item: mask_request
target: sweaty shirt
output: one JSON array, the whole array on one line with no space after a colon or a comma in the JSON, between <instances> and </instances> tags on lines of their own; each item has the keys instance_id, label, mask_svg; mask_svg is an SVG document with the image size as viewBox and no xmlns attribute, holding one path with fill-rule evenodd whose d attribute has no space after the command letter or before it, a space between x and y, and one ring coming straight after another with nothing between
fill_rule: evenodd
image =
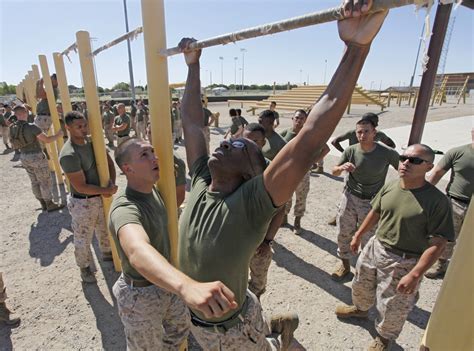
<instances>
[{"instance_id":1,"label":"sweaty shirt","mask_svg":"<svg viewBox=\"0 0 474 351\"><path fill-rule=\"evenodd\" d=\"M208 156L203 156L194 163L191 169L191 189L186 207L180 219L180 230L178 255L180 269L190 277L200 282L222 281L234 294L239 307L244 303L248 282L248 275L250 259L265 237L269 222L277 210L264 186L262 174L245 182L231 194L226 196L207 190L211 182L211 177L208 165ZM236 312L232 310L220 318L209 319L197 311L193 311L199 318L213 322L226 320Z\"/></svg>"},{"instance_id":2,"label":"sweaty shirt","mask_svg":"<svg viewBox=\"0 0 474 351\"><path fill-rule=\"evenodd\" d=\"M463 146L457 147L449 150L439 162L437 166L447 171L451 170L451 177L446 189L447 193L450 195L465 201L469 202L474 191L474 150L471 143Z\"/></svg>"},{"instance_id":3,"label":"sweaty shirt","mask_svg":"<svg viewBox=\"0 0 474 351\"><path fill-rule=\"evenodd\" d=\"M294 138L297 134L294 132L292 127L291 127L284 130L280 133L280 135L285 141L287 143Z\"/></svg>"},{"instance_id":4,"label":"sweaty shirt","mask_svg":"<svg viewBox=\"0 0 474 351\"><path fill-rule=\"evenodd\" d=\"M407 190L401 188L399 179L386 184L371 202L372 209L380 215L376 236L385 245L409 253L421 255L429 246L429 239L435 236L440 236L450 241L454 240L454 232L451 208L448 198L434 186L427 182L422 188Z\"/></svg>"}]
</instances>

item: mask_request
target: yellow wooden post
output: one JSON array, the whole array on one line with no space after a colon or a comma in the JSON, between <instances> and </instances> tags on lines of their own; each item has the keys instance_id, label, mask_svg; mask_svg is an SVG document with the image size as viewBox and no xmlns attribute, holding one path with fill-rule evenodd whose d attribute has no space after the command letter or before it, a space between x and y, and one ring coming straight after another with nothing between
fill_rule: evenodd
<instances>
[{"instance_id":1,"label":"yellow wooden post","mask_svg":"<svg viewBox=\"0 0 474 351\"><path fill-rule=\"evenodd\" d=\"M88 121L94 148L94 153L100 180L100 185L104 187L108 186L110 179L110 175L108 167L107 157L103 132L101 118L95 73L89 33L85 31L78 31L76 35L77 44L80 62L85 95L88 111ZM112 251L114 266L116 271L121 271L121 265L115 244L109 231L109 237ZM106 222L106 227L108 231L109 213L112 197L106 197L102 196L103 206ZM170 119L168 113L168 120Z\"/></svg>"},{"instance_id":2,"label":"yellow wooden post","mask_svg":"<svg viewBox=\"0 0 474 351\"><path fill-rule=\"evenodd\" d=\"M474 206L471 200L458 240L454 253L445 276L423 338L421 350L435 351L440 350L474 350L474 339L472 333L474 329L474 302L472 294L474 290L474 257L471 250L474 246L474 237L472 234L472 228L474 228Z\"/></svg>"},{"instance_id":3,"label":"yellow wooden post","mask_svg":"<svg viewBox=\"0 0 474 351\"><path fill-rule=\"evenodd\" d=\"M34 78L34 75L32 70L28 71L28 79L31 92L31 100L30 105L32 109L32 112L35 116L36 114L37 103L36 94L36 82Z\"/></svg>"},{"instance_id":4,"label":"yellow wooden post","mask_svg":"<svg viewBox=\"0 0 474 351\"><path fill-rule=\"evenodd\" d=\"M387 107L390 107L391 99L391 92L390 90L388 94Z\"/></svg>"},{"instance_id":5,"label":"yellow wooden post","mask_svg":"<svg viewBox=\"0 0 474 351\"><path fill-rule=\"evenodd\" d=\"M51 117L54 130L54 134L61 130L57 109L56 106L56 101L53 88L49 70L47 60L45 55L39 55L39 58L43 80L44 85L46 93ZM53 162L54 169L56 173L58 184L63 184L62 170L59 164L59 160L58 155L63 146L63 138L60 138L55 141L56 147L54 147L53 142L49 144L51 152L50 157L52 158Z\"/></svg>"},{"instance_id":6,"label":"yellow wooden post","mask_svg":"<svg viewBox=\"0 0 474 351\"><path fill-rule=\"evenodd\" d=\"M177 255L178 233L176 191L174 176L173 145L171 129L170 110L170 103L167 58L158 54L162 49L166 49L166 32L163 0L141 0L147 78L151 127L153 145L159 158L161 174L158 187L166 206L168 217L168 231L170 239L171 253L171 261L177 267Z\"/></svg>"},{"instance_id":7,"label":"yellow wooden post","mask_svg":"<svg viewBox=\"0 0 474 351\"><path fill-rule=\"evenodd\" d=\"M58 83L58 87L60 96L62 109L63 111L63 116L72 111L72 107L69 93L63 57L60 53L53 53L53 56L55 67Z\"/></svg>"},{"instance_id":8,"label":"yellow wooden post","mask_svg":"<svg viewBox=\"0 0 474 351\"><path fill-rule=\"evenodd\" d=\"M15 88L16 90L16 95L17 99L20 99L21 95L20 94L20 83L18 83Z\"/></svg>"}]
</instances>

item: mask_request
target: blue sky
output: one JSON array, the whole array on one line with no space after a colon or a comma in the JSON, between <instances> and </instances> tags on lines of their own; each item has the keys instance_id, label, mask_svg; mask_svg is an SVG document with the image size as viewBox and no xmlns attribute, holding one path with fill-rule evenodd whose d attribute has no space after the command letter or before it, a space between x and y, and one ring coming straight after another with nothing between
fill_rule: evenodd
<instances>
[{"instance_id":1,"label":"blue sky","mask_svg":"<svg viewBox=\"0 0 474 351\"><path fill-rule=\"evenodd\" d=\"M125 33L122 0L49 0L0 0L0 18L1 44L0 80L13 84L21 80L33 64L38 62L38 54L45 54L48 59L50 71L54 71L52 52L62 51L75 41L75 33L79 30L87 30L94 39L93 46L98 47ZM203 86L209 84L211 71L213 83L221 83L221 62L218 57L223 56L223 80L225 84L233 84L237 72L237 84L241 84L241 73L242 57L240 49L245 47L245 84L282 83L291 82L296 84L309 79L310 84L323 84L327 59L326 83L337 66L344 46L338 37L336 23L330 23L212 48L205 49L201 58ZM288 0L239 1L223 0L167 0L165 4L168 47L175 46L184 35L202 39L253 26L304 14L338 5L340 1ZM424 9L416 15L412 6L391 11L374 43L359 81L365 88L403 84L408 84L413 70L419 38L424 19ZM456 18L446 63L446 72L474 72L474 22L473 11L461 6L454 12ZM125 42L98 55L96 61L98 85L110 88L115 82L128 81L127 47ZM143 36L132 42L135 85L146 85ZM186 77L186 66L181 55L169 58L169 70L170 82L183 82ZM77 54L71 53L71 62L65 61L68 83L82 86ZM132 30L141 25L140 0L128 0L129 25ZM421 70L418 64L415 84L419 83ZM434 18L434 8L431 18L431 25Z\"/></svg>"}]
</instances>

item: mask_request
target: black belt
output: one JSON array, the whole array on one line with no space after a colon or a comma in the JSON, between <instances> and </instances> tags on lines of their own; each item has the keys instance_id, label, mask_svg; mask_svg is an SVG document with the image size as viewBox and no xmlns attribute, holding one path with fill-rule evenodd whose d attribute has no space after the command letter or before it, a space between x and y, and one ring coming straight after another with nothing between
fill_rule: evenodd
<instances>
[{"instance_id":1,"label":"black belt","mask_svg":"<svg viewBox=\"0 0 474 351\"><path fill-rule=\"evenodd\" d=\"M349 187L347 185L345 188L348 192L357 197L363 200L369 200L373 199L374 195L370 196L364 195L357 193Z\"/></svg>"},{"instance_id":2,"label":"black belt","mask_svg":"<svg viewBox=\"0 0 474 351\"><path fill-rule=\"evenodd\" d=\"M116 135L121 138L128 137L129 137L129 134L125 135Z\"/></svg>"},{"instance_id":3,"label":"black belt","mask_svg":"<svg viewBox=\"0 0 474 351\"><path fill-rule=\"evenodd\" d=\"M385 250L396 255L401 257L405 259L412 259L414 258L419 259L421 255L417 254L407 253L401 250L391 247L381 244L384 246Z\"/></svg>"},{"instance_id":4,"label":"black belt","mask_svg":"<svg viewBox=\"0 0 474 351\"><path fill-rule=\"evenodd\" d=\"M72 194L71 192L71 197L81 199L85 199L97 197L101 196L100 194L90 195L86 195Z\"/></svg>"},{"instance_id":5,"label":"black belt","mask_svg":"<svg viewBox=\"0 0 474 351\"><path fill-rule=\"evenodd\" d=\"M147 287L152 285L154 284L146 280L135 280L123 274L123 278L126 283L133 288L134 287Z\"/></svg>"},{"instance_id":6,"label":"black belt","mask_svg":"<svg viewBox=\"0 0 474 351\"><path fill-rule=\"evenodd\" d=\"M197 317L190 309L191 321L194 326L200 327L208 329L217 333L225 333L229 330L237 325L242 322L247 311L249 303L249 297L247 296L240 310L233 315L228 319L224 321L218 322L210 322L203 320Z\"/></svg>"},{"instance_id":7,"label":"black belt","mask_svg":"<svg viewBox=\"0 0 474 351\"><path fill-rule=\"evenodd\" d=\"M455 200L456 201L468 206L470 204L470 200L465 200L448 194L448 197Z\"/></svg>"}]
</instances>

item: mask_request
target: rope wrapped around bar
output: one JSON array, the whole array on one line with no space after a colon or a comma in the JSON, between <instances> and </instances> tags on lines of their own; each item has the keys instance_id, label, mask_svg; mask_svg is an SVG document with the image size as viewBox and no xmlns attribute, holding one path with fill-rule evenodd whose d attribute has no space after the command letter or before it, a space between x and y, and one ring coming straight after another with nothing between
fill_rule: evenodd
<instances>
[{"instance_id":1,"label":"rope wrapped around bar","mask_svg":"<svg viewBox=\"0 0 474 351\"><path fill-rule=\"evenodd\" d=\"M127 33L108 43L100 47L91 53L94 57L95 56L101 52L119 43L128 39L133 40L137 38L139 34L143 32L143 27L139 27Z\"/></svg>"},{"instance_id":2,"label":"rope wrapped around bar","mask_svg":"<svg viewBox=\"0 0 474 351\"><path fill-rule=\"evenodd\" d=\"M69 56L69 54L72 50L73 51L77 53L77 44L75 43L73 43L66 49L62 52L61 51L61 55L66 56L68 58L69 62L72 62Z\"/></svg>"},{"instance_id":3,"label":"rope wrapped around bar","mask_svg":"<svg viewBox=\"0 0 474 351\"><path fill-rule=\"evenodd\" d=\"M258 26L242 30L237 32L229 33L204 40L195 42L190 44L190 48L195 50L213 46L222 45L248 39L277 33L304 27L340 20L344 19L342 6L336 7L284 20ZM374 0L371 13L394 8L415 4L419 6L433 2L433 0ZM159 53L163 56L173 56L182 52L177 46L172 48L164 49Z\"/></svg>"}]
</instances>

